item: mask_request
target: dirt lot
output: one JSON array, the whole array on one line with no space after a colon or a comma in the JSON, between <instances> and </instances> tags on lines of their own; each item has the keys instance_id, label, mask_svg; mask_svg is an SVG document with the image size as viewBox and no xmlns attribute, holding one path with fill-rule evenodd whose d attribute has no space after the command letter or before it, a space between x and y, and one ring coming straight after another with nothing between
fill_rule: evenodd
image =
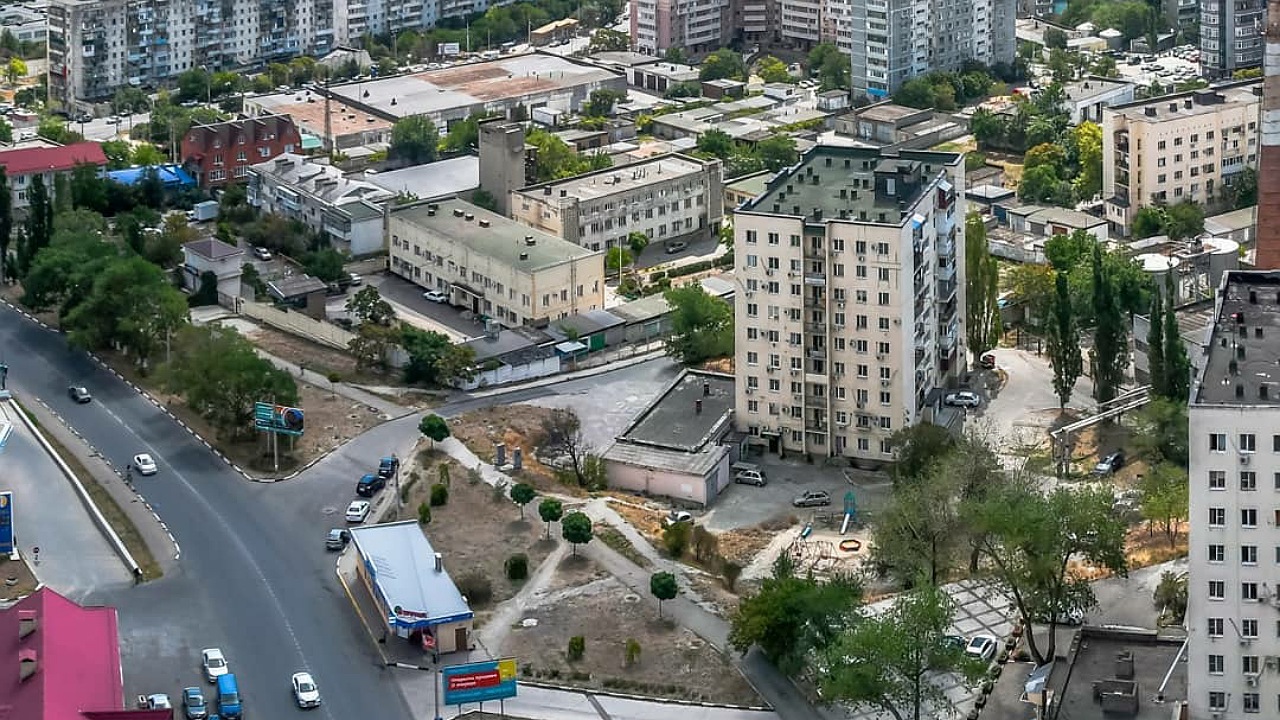
<instances>
[{"instance_id":1,"label":"dirt lot","mask_svg":"<svg viewBox=\"0 0 1280 720\"><path fill-rule=\"evenodd\" d=\"M508 459L512 450L517 447L521 447L526 479L540 489L554 488L559 492L565 492L570 489L558 484L551 469L538 462L534 452L543 438L543 425L553 413L553 409L526 405L493 407L471 412L449 421L451 433L480 458L487 463L493 463L495 456L495 444L500 443L507 445Z\"/></svg>"},{"instance_id":2,"label":"dirt lot","mask_svg":"<svg viewBox=\"0 0 1280 720\"><path fill-rule=\"evenodd\" d=\"M450 478L448 503L432 509L432 521L423 528L433 547L444 555L451 566L450 574L461 586L470 575L477 574L489 579L493 598L487 603L473 602L478 627L494 607L515 595L524 583L507 580L504 570L506 559L515 553L524 553L528 558L529 575L533 574L555 545L555 541L543 542L544 524L537 518L536 501L525 509L525 521L519 520L519 510L506 495L481 481L470 479L466 468L441 453L418 451L414 468L407 468L408 478L419 477L411 486L405 506L405 517L415 517L420 504L428 500L431 486L439 481L439 465L448 464Z\"/></svg>"},{"instance_id":3,"label":"dirt lot","mask_svg":"<svg viewBox=\"0 0 1280 720\"><path fill-rule=\"evenodd\" d=\"M557 588L542 596L538 605L525 610L524 619L537 619L534 627L516 627L509 635L504 651L521 659L523 677L623 692L700 701L751 705L759 702L758 697L729 660L690 631L658 618L657 608L625 587L620 581L599 571L587 559L568 557L557 574ZM580 635L586 640L583 659L572 663L566 658L569 637ZM630 668L625 661L625 646L633 638L640 646L640 657Z\"/></svg>"},{"instance_id":4,"label":"dirt lot","mask_svg":"<svg viewBox=\"0 0 1280 720\"><path fill-rule=\"evenodd\" d=\"M8 602L13 601L34 591L38 583L24 560L12 561L6 556L0 556L0 577L3 581L3 585L0 585L0 601Z\"/></svg>"},{"instance_id":5,"label":"dirt lot","mask_svg":"<svg viewBox=\"0 0 1280 720\"><path fill-rule=\"evenodd\" d=\"M348 353L276 330L270 327L261 326L244 336L264 351L275 356L324 375L336 373L346 382L374 384L384 384L393 379L394 375L366 370L357 370L355 359Z\"/></svg>"}]
</instances>

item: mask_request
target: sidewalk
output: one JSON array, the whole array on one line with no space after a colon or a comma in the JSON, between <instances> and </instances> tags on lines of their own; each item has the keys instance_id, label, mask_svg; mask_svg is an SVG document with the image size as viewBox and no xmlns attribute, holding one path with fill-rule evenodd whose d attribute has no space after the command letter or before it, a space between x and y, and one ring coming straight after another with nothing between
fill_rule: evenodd
<instances>
[{"instance_id":1,"label":"sidewalk","mask_svg":"<svg viewBox=\"0 0 1280 720\"><path fill-rule=\"evenodd\" d=\"M287 372L291 375L324 390L341 395L347 398L373 408L393 419L417 412L411 408L407 408L343 382L332 383L323 375L312 370L306 370L296 364L255 348L258 355L272 363L276 367Z\"/></svg>"}]
</instances>

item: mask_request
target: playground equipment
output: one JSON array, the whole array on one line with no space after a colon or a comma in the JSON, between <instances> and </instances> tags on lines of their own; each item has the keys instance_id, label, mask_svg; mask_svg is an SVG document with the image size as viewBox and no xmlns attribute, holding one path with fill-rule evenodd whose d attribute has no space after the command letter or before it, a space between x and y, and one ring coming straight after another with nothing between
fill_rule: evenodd
<instances>
[{"instance_id":1,"label":"playground equipment","mask_svg":"<svg viewBox=\"0 0 1280 720\"><path fill-rule=\"evenodd\" d=\"M856 523L857 509L857 505L855 493L850 489L845 495L843 500L844 508L844 518L840 530L840 535L845 535L850 525Z\"/></svg>"},{"instance_id":2,"label":"playground equipment","mask_svg":"<svg viewBox=\"0 0 1280 720\"><path fill-rule=\"evenodd\" d=\"M857 539L851 538L843 540L839 543L839 549L846 552L857 552L861 549L862 545L861 541Z\"/></svg>"}]
</instances>

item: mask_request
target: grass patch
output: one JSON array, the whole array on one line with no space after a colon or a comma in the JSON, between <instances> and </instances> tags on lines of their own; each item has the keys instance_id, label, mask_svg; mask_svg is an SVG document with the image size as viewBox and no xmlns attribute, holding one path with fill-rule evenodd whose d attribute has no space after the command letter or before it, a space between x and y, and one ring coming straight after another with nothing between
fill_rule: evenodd
<instances>
[{"instance_id":1,"label":"grass patch","mask_svg":"<svg viewBox=\"0 0 1280 720\"><path fill-rule=\"evenodd\" d=\"M647 557L643 555L625 535L610 525L600 523L594 527L594 536L609 547L642 568L649 568L652 563Z\"/></svg>"}]
</instances>

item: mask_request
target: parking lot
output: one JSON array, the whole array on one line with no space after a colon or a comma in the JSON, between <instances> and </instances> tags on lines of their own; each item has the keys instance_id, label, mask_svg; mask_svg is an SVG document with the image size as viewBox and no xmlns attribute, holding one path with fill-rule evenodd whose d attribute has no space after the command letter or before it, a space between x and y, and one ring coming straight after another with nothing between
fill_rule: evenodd
<instances>
[{"instance_id":1,"label":"parking lot","mask_svg":"<svg viewBox=\"0 0 1280 720\"><path fill-rule=\"evenodd\" d=\"M888 500L892 486L886 474L850 472L853 483L847 478L843 467L779 459L774 455L750 460L764 469L768 483L763 488L751 485L732 484L723 491L699 523L716 532L754 526L773 518L792 515L805 522L818 513L842 513L845 494L852 490L855 494L859 514L872 514ZM797 508L792 505L793 499L807 491L824 491L830 494L832 506Z\"/></svg>"}]
</instances>

